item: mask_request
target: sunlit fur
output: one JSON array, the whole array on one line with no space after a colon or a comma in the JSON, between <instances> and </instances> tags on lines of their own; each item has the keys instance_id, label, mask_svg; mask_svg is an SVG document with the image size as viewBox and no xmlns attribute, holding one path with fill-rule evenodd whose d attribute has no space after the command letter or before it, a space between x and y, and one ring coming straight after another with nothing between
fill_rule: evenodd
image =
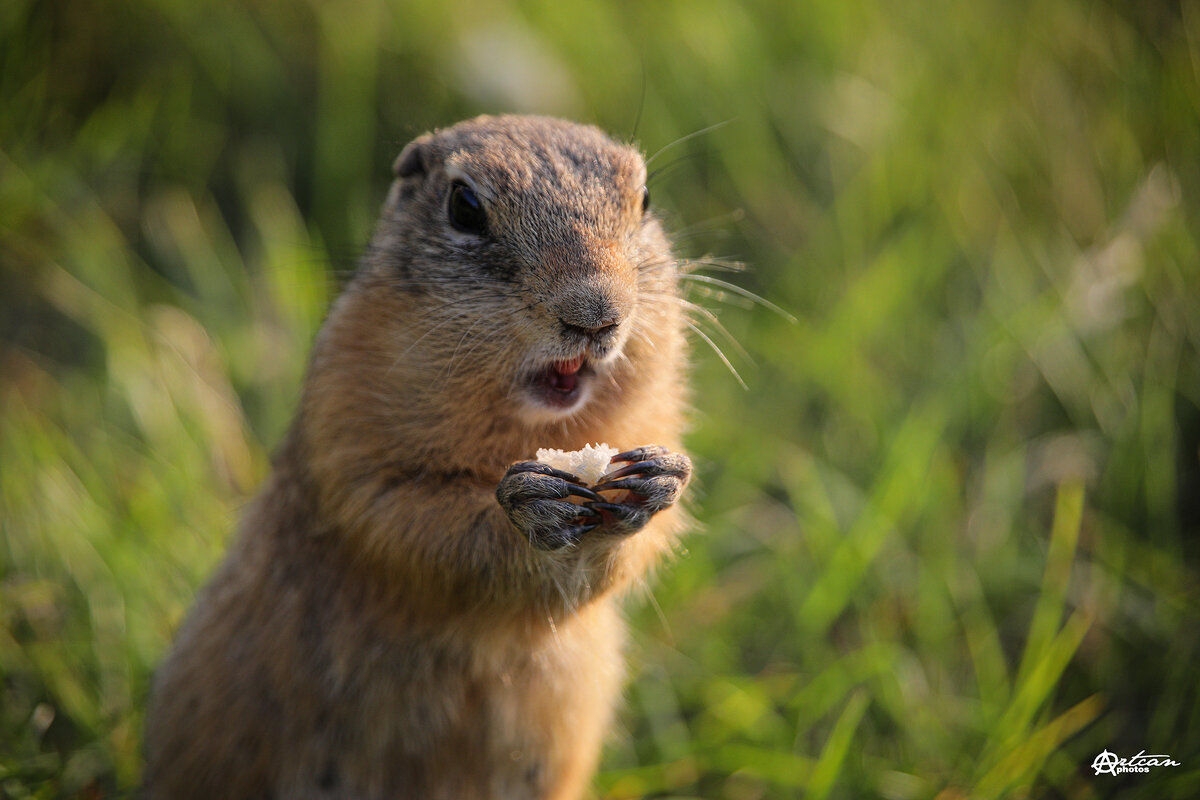
<instances>
[{"instance_id":1,"label":"sunlit fur","mask_svg":"<svg viewBox=\"0 0 1200 800\"><path fill-rule=\"evenodd\" d=\"M684 307L671 250L656 218L641 213L645 170L640 154L592 128L544 118L482 117L418 139L405 150L370 249L318 335L296 420L277 455L273 475L246 515L231 554L199 599L158 675L147 726L148 798L577 798L588 784L621 684L623 627L615 599L670 549L683 517L668 508L634 536L586 535L578 545L555 551L537 550L516 531L497 504L495 489L509 463L532 458L538 447L573 449L598 440L622 449L652 443L679 450L685 399ZM526 391L530 374L585 350L563 334L561 320L605 309L622 317L611 346L588 352L594 377L584 402L566 412L542 406ZM450 228L445 210L449 181L469 178L488 212L489 235L481 239Z\"/></svg>"}]
</instances>

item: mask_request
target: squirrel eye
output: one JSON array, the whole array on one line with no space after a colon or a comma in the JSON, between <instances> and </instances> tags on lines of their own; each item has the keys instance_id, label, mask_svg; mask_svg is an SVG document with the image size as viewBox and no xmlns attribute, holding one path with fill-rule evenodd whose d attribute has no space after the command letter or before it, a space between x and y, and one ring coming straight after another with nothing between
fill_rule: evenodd
<instances>
[{"instance_id":1,"label":"squirrel eye","mask_svg":"<svg viewBox=\"0 0 1200 800\"><path fill-rule=\"evenodd\" d=\"M448 218L451 225L456 229L463 232L479 235L487 234L487 216L480 201L473 190L463 182L455 182L451 188L448 204Z\"/></svg>"},{"instance_id":2,"label":"squirrel eye","mask_svg":"<svg viewBox=\"0 0 1200 800\"><path fill-rule=\"evenodd\" d=\"M643 215L649 208L650 206L650 193L648 187L643 187L642 208Z\"/></svg>"}]
</instances>

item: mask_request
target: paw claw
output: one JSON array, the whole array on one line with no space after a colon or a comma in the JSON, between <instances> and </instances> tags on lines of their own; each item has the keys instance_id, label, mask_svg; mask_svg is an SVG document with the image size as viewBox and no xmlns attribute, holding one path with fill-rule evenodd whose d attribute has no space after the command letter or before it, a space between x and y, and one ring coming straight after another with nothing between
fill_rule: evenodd
<instances>
[{"instance_id":1,"label":"paw claw","mask_svg":"<svg viewBox=\"0 0 1200 800\"><path fill-rule=\"evenodd\" d=\"M609 481L631 475L643 473L653 468L653 465L649 462L636 462L607 473L597 480L596 485L601 485Z\"/></svg>"},{"instance_id":2,"label":"paw claw","mask_svg":"<svg viewBox=\"0 0 1200 800\"><path fill-rule=\"evenodd\" d=\"M567 487L567 494L585 498L592 501L603 501L602 497L594 491L583 486L573 483L569 483Z\"/></svg>"},{"instance_id":3,"label":"paw claw","mask_svg":"<svg viewBox=\"0 0 1200 800\"><path fill-rule=\"evenodd\" d=\"M643 485L643 481L639 479L631 480L626 479L622 480L611 481L603 484L596 485L594 489L598 492L619 489L623 489L636 492L639 487Z\"/></svg>"},{"instance_id":4,"label":"paw claw","mask_svg":"<svg viewBox=\"0 0 1200 800\"><path fill-rule=\"evenodd\" d=\"M540 462L532 461L526 462L519 462L510 467L507 474L511 475L521 473L534 473L559 478L570 483L578 484L583 483L582 479L575 475L568 472L556 469Z\"/></svg>"},{"instance_id":5,"label":"paw claw","mask_svg":"<svg viewBox=\"0 0 1200 800\"><path fill-rule=\"evenodd\" d=\"M656 513L676 502L691 473L691 465L686 455L672 452L661 446L649 445L619 453L609 460L614 466L590 488L577 476L536 461L521 462L511 465L497 488L497 498L515 527L526 534L533 545L544 550L559 550L579 543L582 537L597 529L604 533L627 535L642 529ZM624 502L615 503L599 492L625 490ZM583 498L584 504L568 502L569 497Z\"/></svg>"},{"instance_id":6,"label":"paw claw","mask_svg":"<svg viewBox=\"0 0 1200 800\"><path fill-rule=\"evenodd\" d=\"M615 455L610 459L610 463L625 462L640 462L669 452L665 447L654 445L647 445L619 453Z\"/></svg>"},{"instance_id":7,"label":"paw claw","mask_svg":"<svg viewBox=\"0 0 1200 800\"><path fill-rule=\"evenodd\" d=\"M602 530L616 534L626 534L635 532L643 527L651 516L651 512L640 504L618 504L603 502L605 503L589 503L591 507L606 512Z\"/></svg>"},{"instance_id":8,"label":"paw claw","mask_svg":"<svg viewBox=\"0 0 1200 800\"><path fill-rule=\"evenodd\" d=\"M579 539L587 533L595 529L601 523L597 522L588 524L566 526L552 535L534 539L534 543L543 550L557 550L578 543Z\"/></svg>"},{"instance_id":9,"label":"paw claw","mask_svg":"<svg viewBox=\"0 0 1200 800\"><path fill-rule=\"evenodd\" d=\"M589 508L603 510L612 513L623 513L627 510L623 505L604 502L593 502L588 504Z\"/></svg>"}]
</instances>

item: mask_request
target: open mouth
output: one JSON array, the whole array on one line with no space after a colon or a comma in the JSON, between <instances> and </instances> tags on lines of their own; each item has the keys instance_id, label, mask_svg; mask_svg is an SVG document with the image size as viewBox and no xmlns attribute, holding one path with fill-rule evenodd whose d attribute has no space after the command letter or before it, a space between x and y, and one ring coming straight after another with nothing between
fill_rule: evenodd
<instances>
[{"instance_id":1,"label":"open mouth","mask_svg":"<svg viewBox=\"0 0 1200 800\"><path fill-rule=\"evenodd\" d=\"M536 397L551 408L567 409L576 405L582 398L594 372L586 362L585 356L581 355L573 359L552 362L549 366L533 375L531 379L531 386Z\"/></svg>"}]
</instances>

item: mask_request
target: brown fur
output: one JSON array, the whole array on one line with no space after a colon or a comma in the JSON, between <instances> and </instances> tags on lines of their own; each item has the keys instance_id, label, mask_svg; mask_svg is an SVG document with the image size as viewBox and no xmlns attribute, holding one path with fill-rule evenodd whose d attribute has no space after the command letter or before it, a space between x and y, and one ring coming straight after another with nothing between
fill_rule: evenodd
<instances>
[{"instance_id":1,"label":"brown fur","mask_svg":"<svg viewBox=\"0 0 1200 800\"><path fill-rule=\"evenodd\" d=\"M150 798L578 798L588 785L621 683L623 626L615 600L670 548L683 520L674 508L659 510L642 530L628 534L610 519L569 546L542 550L497 502L497 487L510 464L532 458L537 447L573 449L598 440L622 448L654 443L678 450L685 404L683 321L669 245L653 214L641 215L645 168L639 154L590 127L534 117L481 117L417 139L396 162L397 175L368 255L332 310L316 342L298 416L276 458L274 474L246 516L229 556L199 599L157 675L147 727L146 795ZM540 409L522 394L529 371L549 361L574 357L559 320L594 328L606 314L622 320L591 383L591 398L570 415ZM448 184L465 174L487 209L491 246L485 251L446 223ZM661 504L670 506L688 476L683 472Z\"/></svg>"}]
</instances>

